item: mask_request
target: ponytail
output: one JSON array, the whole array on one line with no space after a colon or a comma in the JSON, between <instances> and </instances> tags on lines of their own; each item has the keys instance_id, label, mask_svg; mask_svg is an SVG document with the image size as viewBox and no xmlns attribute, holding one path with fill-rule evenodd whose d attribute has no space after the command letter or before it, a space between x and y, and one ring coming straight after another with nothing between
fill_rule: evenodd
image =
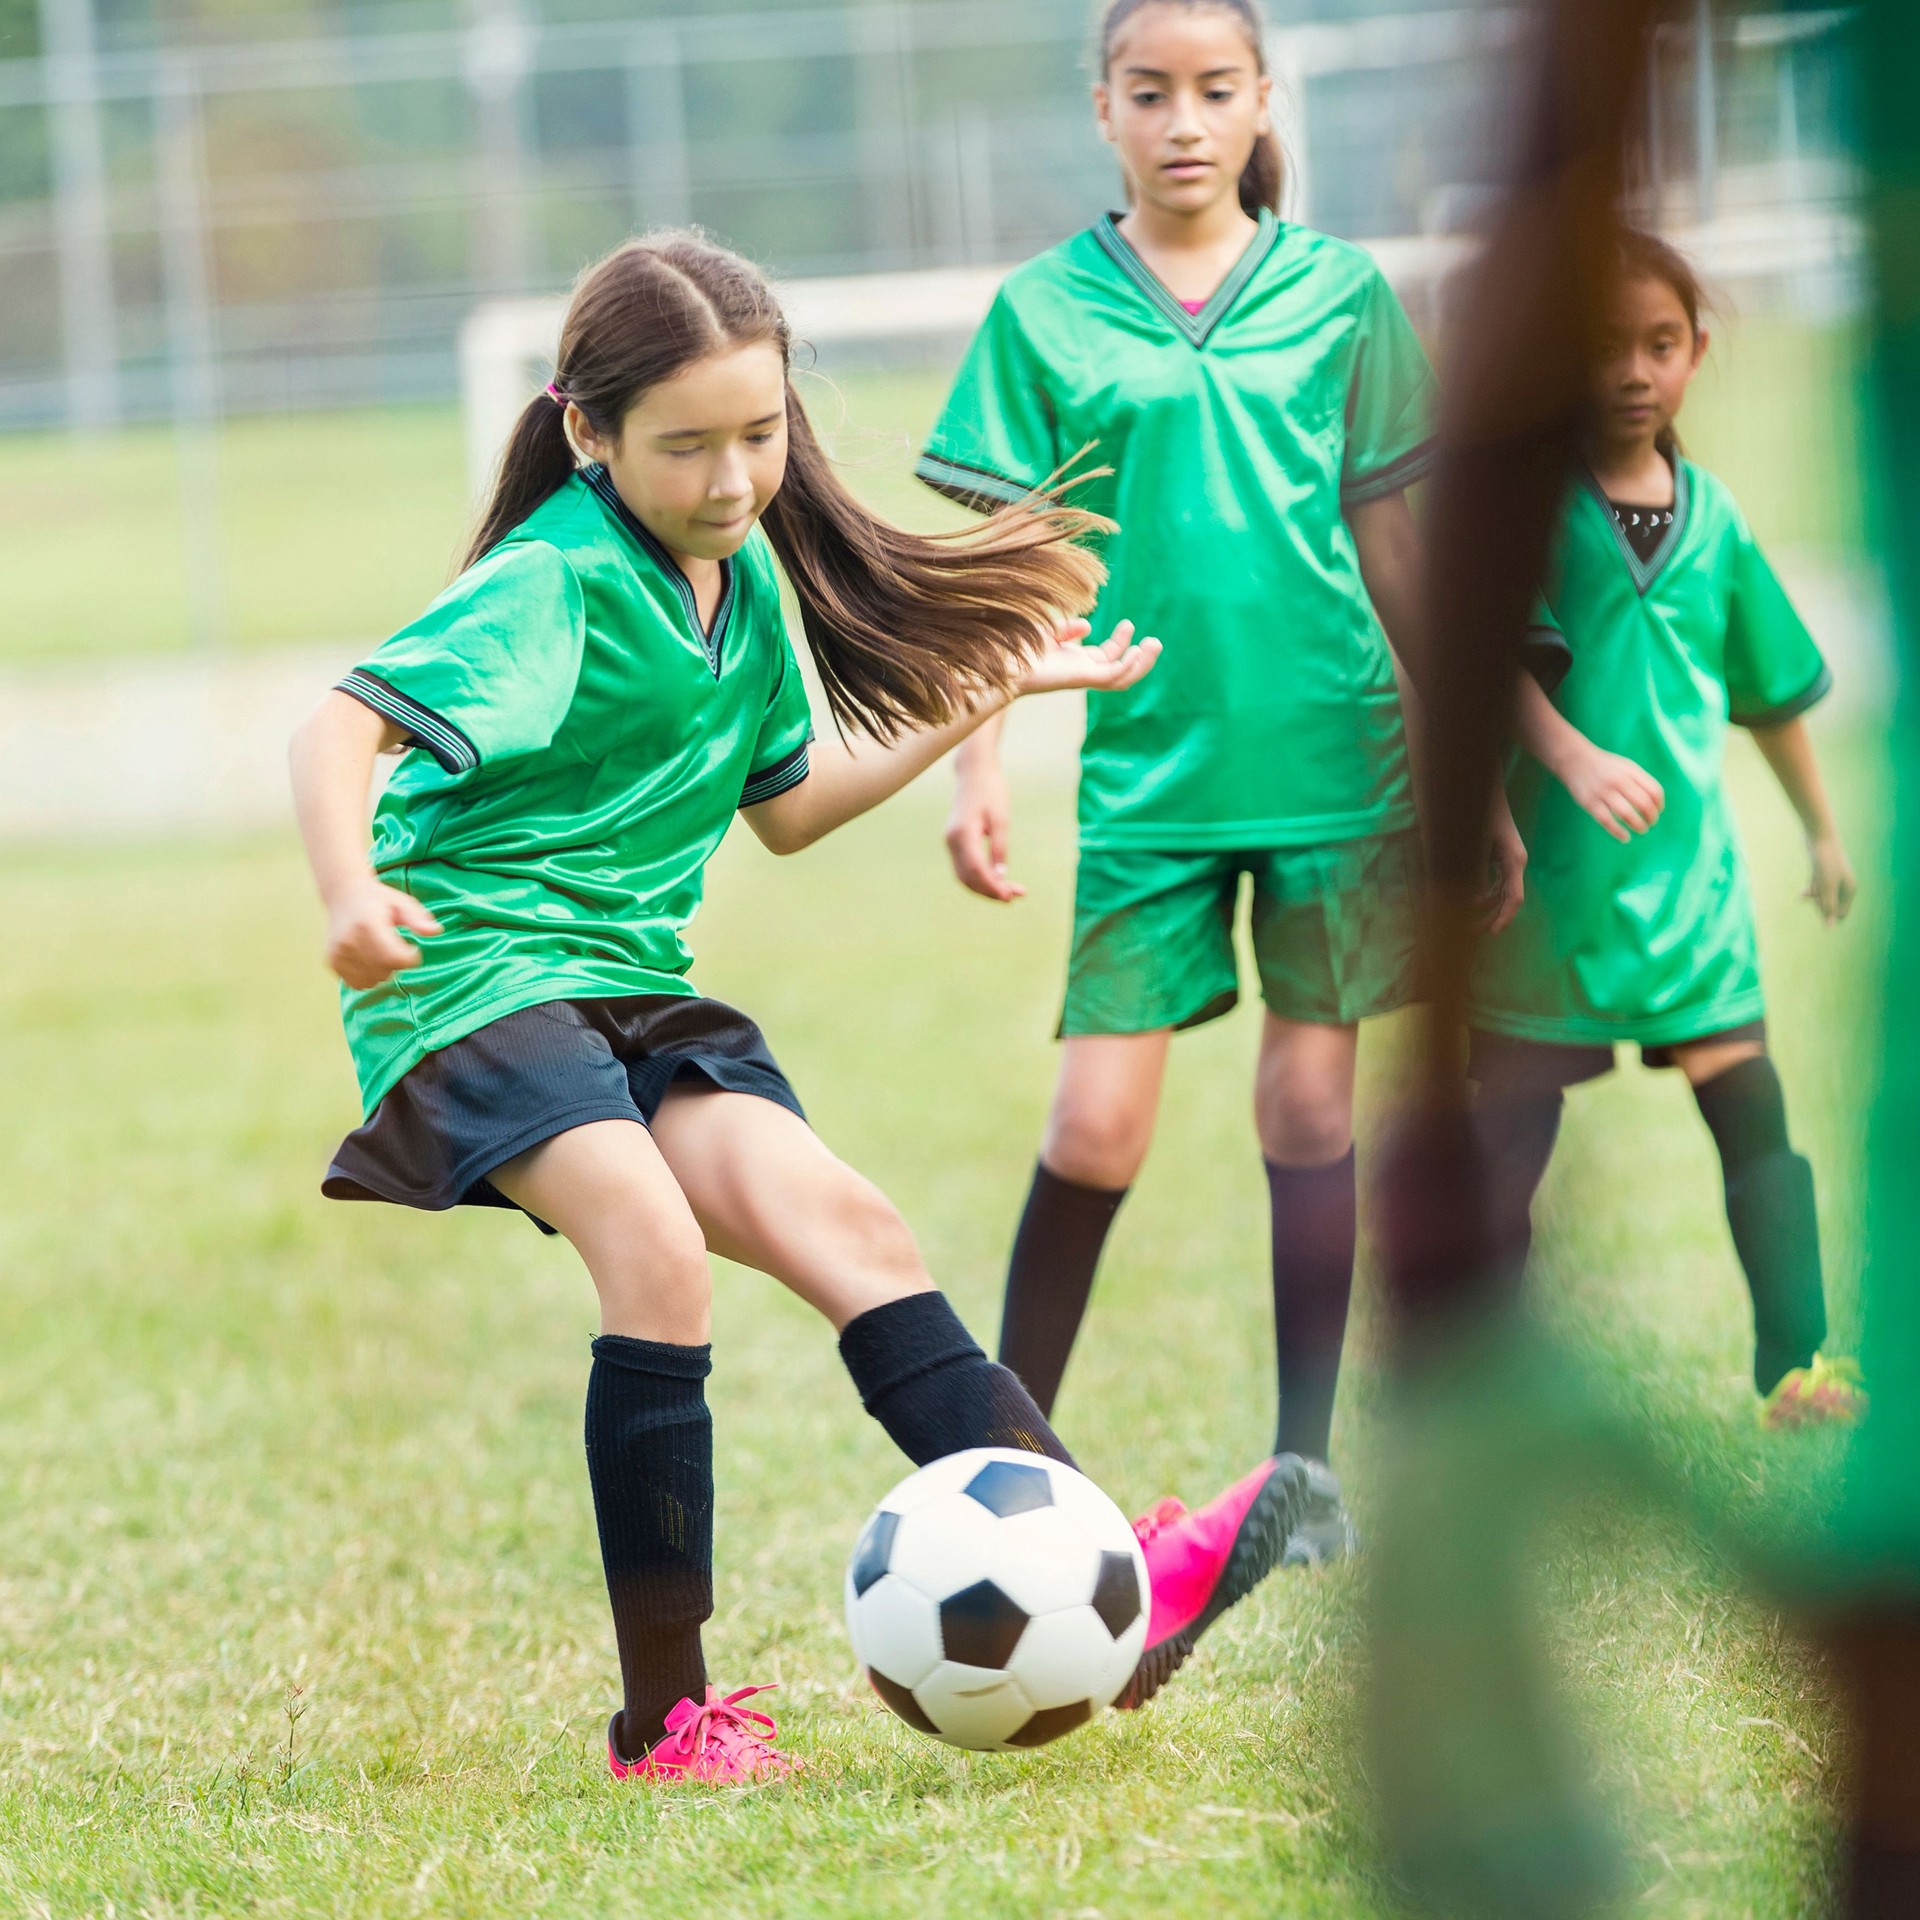
<instances>
[{"instance_id":1,"label":"ponytail","mask_svg":"<svg viewBox=\"0 0 1920 1920\"><path fill-rule=\"evenodd\" d=\"M786 480L763 514L762 525L796 592L805 636L835 720L881 739L948 720L979 694L1010 685L1061 618L1090 610L1106 575L1103 564L1075 539L1112 529L1109 521L1062 504L1059 483L961 533L933 536L910 534L871 514L847 491L815 437L798 394L788 385Z\"/></svg>"},{"instance_id":2,"label":"ponytail","mask_svg":"<svg viewBox=\"0 0 1920 1920\"><path fill-rule=\"evenodd\" d=\"M836 723L882 738L945 722L983 693L1012 686L1061 620L1089 611L1106 576L1102 562L1078 540L1111 529L1111 522L1062 504L1063 480L961 532L928 537L907 532L873 515L840 483L789 381L787 473L760 522L800 602L801 624ZM469 566L520 524L573 473L576 461L564 427L566 405L577 407L601 439L617 442L626 415L648 391L708 355L764 341L792 362L788 325L767 283L748 262L692 233L668 232L624 245L582 274L564 322L553 384L521 412L466 558Z\"/></svg>"},{"instance_id":3,"label":"ponytail","mask_svg":"<svg viewBox=\"0 0 1920 1920\"><path fill-rule=\"evenodd\" d=\"M565 406L554 393L544 392L528 404L517 418L499 462L488 504L472 537L461 567L470 567L526 518L573 474L576 462L564 428Z\"/></svg>"},{"instance_id":4,"label":"ponytail","mask_svg":"<svg viewBox=\"0 0 1920 1920\"><path fill-rule=\"evenodd\" d=\"M1238 182L1238 196L1242 210L1251 217L1257 218L1263 209L1278 215L1281 209L1284 186L1284 162L1279 144L1271 130L1258 135L1252 152Z\"/></svg>"}]
</instances>

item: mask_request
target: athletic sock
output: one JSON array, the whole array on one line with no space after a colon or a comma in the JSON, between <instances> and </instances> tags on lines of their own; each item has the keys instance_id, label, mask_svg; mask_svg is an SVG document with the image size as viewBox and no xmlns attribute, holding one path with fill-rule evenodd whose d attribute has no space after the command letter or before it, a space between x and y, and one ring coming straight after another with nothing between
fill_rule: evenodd
<instances>
[{"instance_id":1,"label":"athletic sock","mask_svg":"<svg viewBox=\"0 0 1920 1920\"><path fill-rule=\"evenodd\" d=\"M1009 1260L998 1360L1018 1376L1043 1414L1050 1415L1072 1347L1084 1316L1104 1242L1128 1190L1086 1186L1064 1179L1038 1162Z\"/></svg>"},{"instance_id":2,"label":"athletic sock","mask_svg":"<svg viewBox=\"0 0 1920 1920\"><path fill-rule=\"evenodd\" d=\"M1809 1364L1827 1334L1815 1193L1810 1164L1789 1145L1783 1094L1774 1064L1764 1055L1740 1062L1694 1088L1695 1100L1720 1152L1725 1180L1726 1209L1735 1247L1749 1285L1755 1321L1754 1379L1764 1396L1789 1369Z\"/></svg>"},{"instance_id":3,"label":"athletic sock","mask_svg":"<svg viewBox=\"0 0 1920 1920\"><path fill-rule=\"evenodd\" d=\"M1553 1153L1564 1110L1564 1095L1557 1087L1539 1091L1483 1097L1475 1112L1475 1125L1489 1171L1489 1193L1496 1246L1509 1288L1517 1288L1523 1277L1531 1246L1531 1207Z\"/></svg>"},{"instance_id":4,"label":"athletic sock","mask_svg":"<svg viewBox=\"0 0 1920 1920\"><path fill-rule=\"evenodd\" d=\"M1324 1461L1328 1456L1331 1423L1350 1297L1356 1244L1355 1154L1351 1147L1341 1159L1323 1167L1299 1168L1265 1162L1270 1195L1273 1288L1279 1403L1275 1450Z\"/></svg>"},{"instance_id":5,"label":"athletic sock","mask_svg":"<svg viewBox=\"0 0 1920 1920\"><path fill-rule=\"evenodd\" d=\"M665 1716L681 1698L703 1699L706 1682L700 1629L712 1611L712 1431L703 1389L712 1350L604 1334L596 1339L584 1418L587 1460L622 1673L624 1702L614 1741L623 1758L636 1759L663 1736Z\"/></svg>"},{"instance_id":6,"label":"athletic sock","mask_svg":"<svg viewBox=\"0 0 1920 1920\"><path fill-rule=\"evenodd\" d=\"M1001 1447L1043 1454L1072 1465L1070 1457L1019 1379L1005 1367L989 1362L941 1293L930 1291L906 1296L861 1314L844 1326L839 1341L841 1355L866 1408L916 1466L975 1447Z\"/></svg>"}]
</instances>

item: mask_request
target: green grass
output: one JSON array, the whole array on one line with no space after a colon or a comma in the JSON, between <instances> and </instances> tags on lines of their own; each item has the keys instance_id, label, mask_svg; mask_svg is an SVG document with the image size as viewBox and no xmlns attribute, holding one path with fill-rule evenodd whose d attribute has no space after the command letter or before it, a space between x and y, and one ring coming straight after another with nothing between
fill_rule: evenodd
<instances>
[{"instance_id":1,"label":"green grass","mask_svg":"<svg viewBox=\"0 0 1920 1920\"><path fill-rule=\"evenodd\" d=\"M459 418L449 407L232 420L219 434L228 643L242 650L305 642L349 644L382 636L412 617L450 578L467 525ZM0 665L181 653L190 647L174 453L166 429L147 428L88 443L52 435L0 435ZM1735 487L1764 541L1852 555L1861 549L1851 334L1758 318L1729 326L1684 422L1688 445ZM810 408L861 489L881 510L913 525L952 524L959 516L911 479L907 448L930 428L946 384L938 373L851 376L837 388L822 376L800 377Z\"/></svg>"},{"instance_id":2,"label":"green grass","mask_svg":"<svg viewBox=\"0 0 1920 1920\"><path fill-rule=\"evenodd\" d=\"M716 1306L719 1594L711 1661L724 1681L779 1679L774 1705L813 1772L796 1790L707 1799L612 1790L598 1748L615 1681L578 1434L593 1302L570 1253L507 1217L323 1205L315 1181L355 1102L296 855L282 842L0 857L0 920L15 930L0 977L0 1273L0 1911L27 1916L627 1915L656 1904L689 1914L924 1916L1368 1915L1386 1911L1353 1744L1360 1649L1355 1576L1277 1577L1225 1622L1162 1701L1028 1757L967 1758L890 1721L854 1674L837 1617L839 1565L868 1506L902 1469L842 1378L827 1329L757 1276L724 1271ZM702 987L758 1013L826 1138L897 1197L963 1311L983 1329L1041 1118L1067 902L1069 803L1057 782L1023 794L1021 860L1035 899L1004 913L965 898L944 876L931 786L790 863L730 842L697 933ZM1632 1805L1642 1913L1730 1920L1813 1911L1828 1885L1835 1733L1821 1678L1769 1614L1732 1592L1676 1530L1600 1508L1565 1536L1546 1576L1569 1680L1596 1705L1599 1778ZM1247 1116L1252 1013L1180 1041L1155 1156L1125 1217L1059 1417L1086 1466L1125 1503L1209 1492L1262 1451L1272 1414L1262 1181ZM1751 1506L1800 1482L1820 1454L1760 1440L1743 1387L1745 1312L1703 1136L1675 1080L1632 1071L1579 1095L1545 1201L1541 1291L1571 1341L1656 1420L1685 1472ZM1736 771L1755 850L1779 1047L1799 1135L1821 1172L1840 1326L1851 1327L1875 912L1828 938L1792 897L1800 879L1788 821L1742 746ZM1365 1521L1379 1388L1366 1276L1338 1431ZM1875 753L1835 755L1843 807L1874 870ZM1367 1138L1376 1135L1395 1030L1369 1032Z\"/></svg>"}]
</instances>

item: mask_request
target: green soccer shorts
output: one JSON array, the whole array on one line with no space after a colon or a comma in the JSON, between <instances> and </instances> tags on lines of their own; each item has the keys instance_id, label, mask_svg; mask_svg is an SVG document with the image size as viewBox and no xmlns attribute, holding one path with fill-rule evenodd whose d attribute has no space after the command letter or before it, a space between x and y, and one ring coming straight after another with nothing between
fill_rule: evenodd
<instances>
[{"instance_id":1,"label":"green soccer shorts","mask_svg":"<svg viewBox=\"0 0 1920 1920\"><path fill-rule=\"evenodd\" d=\"M1251 876L1251 935L1264 1003L1275 1015L1296 1021L1343 1026L1412 1001L1421 850L1417 828L1349 841L1253 851L1082 850L1078 867L1073 939L1059 1036L1144 1032L1197 1025L1229 1012L1239 999L1234 925L1242 875Z\"/></svg>"}]
</instances>

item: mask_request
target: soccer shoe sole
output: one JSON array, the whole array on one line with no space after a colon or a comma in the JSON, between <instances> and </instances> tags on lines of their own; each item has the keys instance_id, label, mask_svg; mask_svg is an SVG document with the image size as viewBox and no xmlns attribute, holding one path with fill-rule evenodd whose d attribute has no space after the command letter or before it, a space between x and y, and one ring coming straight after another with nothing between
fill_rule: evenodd
<instances>
[{"instance_id":1,"label":"soccer shoe sole","mask_svg":"<svg viewBox=\"0 0 1920 1920\"><path fill-rule=\"evenodd\" d=\"M1243 1517L1220 1579L1203 1610L1190 1625L1145 1651L1128 1684L1113 1704L1122 1709L1137 1709L1150 1701L1190 1657L1198 1641L1223 1612L1243 1598L1273 1570L1288 1541L1304 1520L1308 1501L1307 1464L1296 1455L1280 1459Z\"/></svg>"}]
</instances>

